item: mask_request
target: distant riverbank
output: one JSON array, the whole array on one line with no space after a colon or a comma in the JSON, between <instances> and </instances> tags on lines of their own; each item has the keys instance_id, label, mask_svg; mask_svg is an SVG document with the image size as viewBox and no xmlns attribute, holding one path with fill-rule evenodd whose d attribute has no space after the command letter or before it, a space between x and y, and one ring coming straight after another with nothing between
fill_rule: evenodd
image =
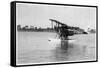
<instances>
[{"instance_id":1,"label":"distant riverbank","mask_svg":"<svg viewBox=\"0 0 100 68\"><path fill-rule=\"evenodd\" d=\"M53 30L16 30L19 32L56 32Z\"/></svg>"}]
</instances>

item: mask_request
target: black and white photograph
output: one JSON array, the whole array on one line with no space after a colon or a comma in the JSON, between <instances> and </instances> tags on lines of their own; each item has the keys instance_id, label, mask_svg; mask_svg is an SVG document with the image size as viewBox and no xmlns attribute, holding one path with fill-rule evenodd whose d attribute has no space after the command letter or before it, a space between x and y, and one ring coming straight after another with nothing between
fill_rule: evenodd
<instances>
[{"instance_id":1,"label":"black and white photograph","mask_svg":"<svg viewBox=\"0 0 100 68\"><path fill-rule=\"evenodd\" d=\"M60 63L78 62L91 61L96 61L97 59L97 48L96 37L97 33L96 18L96 7L76 6L67 5L65 6L61 5L57 5L51 4L52 5L45 4L41 4L23 3L16 3L16 65L20 65L41 64Z\"/></svg>"}]
</instances>

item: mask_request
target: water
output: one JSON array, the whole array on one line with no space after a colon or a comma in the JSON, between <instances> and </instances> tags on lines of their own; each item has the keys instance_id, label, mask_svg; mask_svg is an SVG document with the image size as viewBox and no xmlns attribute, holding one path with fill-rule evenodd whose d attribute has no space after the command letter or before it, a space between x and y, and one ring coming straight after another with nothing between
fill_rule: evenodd
<instances>
[{"instance_id":1,"label":"water","mask_svg":"<svg viewBox=\"0 0 100 68\"><path fill-rule=\"evenodd\" d=\"M25 64L34 63L32 64L36 63L53 62L60 62L64 61L68 62L81 61L89 61L96 60L96 47L95 43L96 45L95 38L96 38L95 34L78 35L75 35L68 38L75 40L74 42L68 42L72 40L66 41L61 41L63 42L59 41L53 42L48 41L49 38L54 38L56 37L56 33L46 32L17 32L17 41L16 50L17 54L16 61L17 59L17 64Z\"/></svg>"}]
</instances>

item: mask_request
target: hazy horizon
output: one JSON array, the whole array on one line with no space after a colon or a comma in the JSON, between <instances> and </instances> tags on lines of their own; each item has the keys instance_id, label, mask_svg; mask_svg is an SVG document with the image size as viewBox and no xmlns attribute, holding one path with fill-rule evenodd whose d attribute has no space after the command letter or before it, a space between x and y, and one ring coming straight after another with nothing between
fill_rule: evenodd
<instances>
[{"instance_id":1,"label":"hazy horizon","mask_svg":"<svg viewBox=\"0 0 100 68\"><path fill-rule=\"evenodd\" d=\"M85 29L89 27L90 28L96 28L96 8L92 7L82 7L66 6L51 5L47 5L33 4L27 4L17 3L16 6L16 22L17 26L19 24L23 26L27 25L30 26L35 26L44 28L51 27L51 23L49 19L54 19L66 24L70 26L73 26L83 28Z\"/></svg>"}]
</instances>

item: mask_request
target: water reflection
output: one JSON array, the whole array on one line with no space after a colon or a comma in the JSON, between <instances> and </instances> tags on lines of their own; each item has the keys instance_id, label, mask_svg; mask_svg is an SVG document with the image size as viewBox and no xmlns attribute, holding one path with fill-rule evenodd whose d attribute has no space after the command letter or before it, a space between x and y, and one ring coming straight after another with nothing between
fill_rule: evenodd
<instances>
[{"instance_id":1,"label":"water reflection","mask_svg":"<svg viewBox=\"0 0 100 68\"><path fill-rule=\"evenodd\" d=\"M95 57L91 56L93 54L89 53L90 51L89 52L90 49L91 48L86 45L80 44L70 43L67 41L61 41L61 44L57 45L57 46L54 52L54 56L55 56L54 60L59 61L67 61L65 62L72 61L78 61L82 60L80 61L84 60L88 60ZM93 50L92 49L92 51L93 51Z\"/></svg>"},{"instance_id":2,"label":"water reflection","mask_svg":"<svg viewBox=\"0 0 100 68\"><path fill-rule=\"evenodd\" d=\"M61 41L61 46L60 46L62 50L67 50L68 48L68 41Z\"/></svg>"},{"instance_id":3,"label":"water reflection","mask_svg":"<svg viewBox=\"0 0 100 68\"><path fill-rule=\"evenodd\" d=\"M61 43L56 47L55 51L54 55L55 53L55 60L58 61L65 61L69 59L69 53L70 55L69 49L72 48L73 48L73 44L69 44L68 41L61 41Z\"/></svg>"}]
</instances>

